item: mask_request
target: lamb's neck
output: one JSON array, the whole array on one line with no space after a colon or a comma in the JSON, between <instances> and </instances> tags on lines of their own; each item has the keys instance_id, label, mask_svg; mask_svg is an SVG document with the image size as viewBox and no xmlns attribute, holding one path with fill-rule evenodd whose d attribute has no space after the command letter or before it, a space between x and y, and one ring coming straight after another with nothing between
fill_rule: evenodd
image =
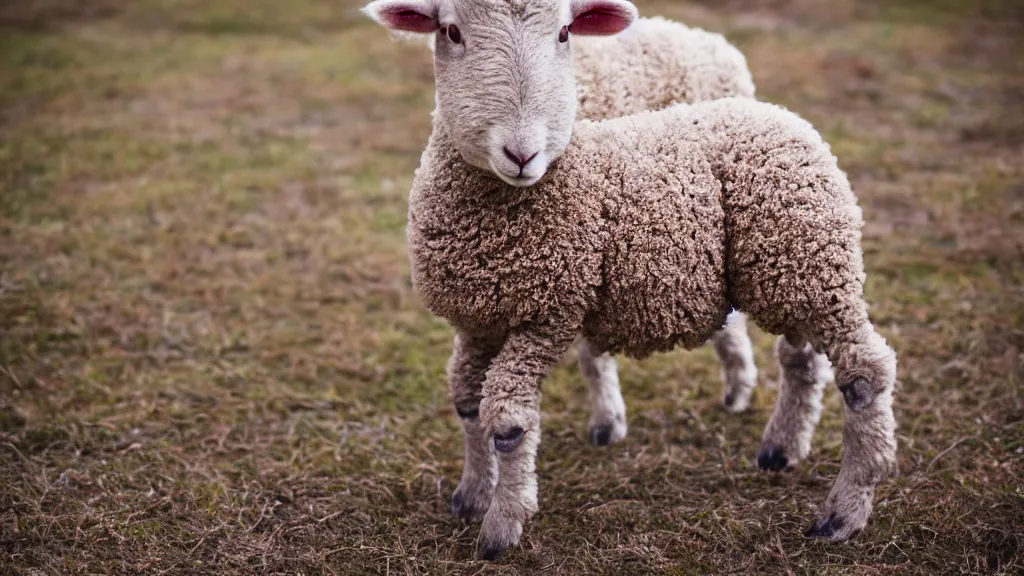
<instances>
[{"instance_id":1,"label":"lamb's neck","mask_svg":"<svg viewBox=\"0 0 1024 576\"><path fill-rule=\"evenodd\" d=\"M430 149L433 162L440 162L450 165L454 163L462 164L467 170L472 168L465 163L455 146L444 124L440 119L439 113L436 110L433 115L432 132L428 142Z\"/></svg>"},{"instance_id":2,"label":"lamb's neck","mask_svg":"<svg viewBox=\"0 0 1024 576\"><path fill-rule=\"evenodd\" d=\"M468 164L456 148L445 126L439 119L439 115L435 111L432 132L425 152L420 164L432 167L430 173L443 180L444 191L454 202L459 197L466 194L477 196L484 194L490 195L511 193L522 190L506 183L491 173ZM436 184L431 182L432 187Z\"/></svg>"}]
</instances>

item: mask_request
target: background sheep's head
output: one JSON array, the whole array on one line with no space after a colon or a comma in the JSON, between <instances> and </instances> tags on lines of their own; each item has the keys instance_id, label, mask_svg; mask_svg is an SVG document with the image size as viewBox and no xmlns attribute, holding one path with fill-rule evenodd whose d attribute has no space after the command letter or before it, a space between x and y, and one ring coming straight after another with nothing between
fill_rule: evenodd
<instances>
[{"instance_id":1,"label":"background sheep's head","mask_svg":"<svg viewBox=\"0 0 1024 576\"><path fill-rule=\"evenodd\" d=\"M636 16L635 6L626 0L375 0L363 10L389 29L434 35L434 55L438 116L465 162L491 172L513 186L529 186L537 182L569 143L576 114L577 98L571 58L571 35L611 35L626 29Z\"/></svg>"}]
</instances>

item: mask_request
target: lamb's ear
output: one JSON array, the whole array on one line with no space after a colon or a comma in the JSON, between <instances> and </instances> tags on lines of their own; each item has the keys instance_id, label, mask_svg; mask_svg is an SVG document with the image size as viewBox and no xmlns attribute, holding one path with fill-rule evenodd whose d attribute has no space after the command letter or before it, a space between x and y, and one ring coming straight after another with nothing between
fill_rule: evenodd
<instances>
[{"instance_id":1,"label":"lamb's ear","mask_svg":"<svg viewBox=\"0 0 1024 576\"><path fill-rule=\"evenodd\" d=\"M570 30L574 34L599 36L616 34L628 28L637 16L637 9L629 0L571 0L571 7L573 19Z\"/></svg>"},{"instance_id":2,"label":"lamb's ear","mask_svg":"<svg viewBox=\"0 0 1024 576\"><path fill-rule=\"evenodd\" d=\"M431 33L439 28L438 19L438 12L436 4L430 0L377 0L364 7L362 11L384 27L397 31L421 33Z\"/></svg>"}]
</instances>

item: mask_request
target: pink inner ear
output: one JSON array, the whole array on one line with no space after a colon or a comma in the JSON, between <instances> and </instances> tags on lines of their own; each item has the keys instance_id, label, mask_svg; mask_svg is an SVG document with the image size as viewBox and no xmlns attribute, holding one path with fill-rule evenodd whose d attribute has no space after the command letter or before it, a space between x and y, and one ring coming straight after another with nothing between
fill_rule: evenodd
<instances>
[{"instance_id":1,"label":"pink inner ear","mask_svg":"<svg viewBox=\"0 0 1024 576\"><path fill-rule=\"evenodd\" d=\"M573 20L571 28L572 33L582 35L611 35L623 31L631 24L632 18L630 14L613 4L603 4L599 2L595 2Z\"/></svg>"},{"instance_id":2,"label":"pink inner ear","mask_svg":"<svg viewBox=\"0 0 1024 576\"><path fill-rule=\"evenodd\" d=\"M379 13L379 17L389 27L393 29L411 32L427 33L432 32L438 28L438 26L434 18L409 7L396 6L382 9Z\"/></svg>"}]
</instances>

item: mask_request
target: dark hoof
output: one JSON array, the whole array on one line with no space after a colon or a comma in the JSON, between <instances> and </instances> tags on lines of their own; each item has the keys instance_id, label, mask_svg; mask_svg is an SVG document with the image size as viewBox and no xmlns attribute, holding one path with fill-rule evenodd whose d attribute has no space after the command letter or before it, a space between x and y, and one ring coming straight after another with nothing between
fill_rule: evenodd
<instances>
[{"instance_id":1,"label":"dark hoof","mask_svg":"<svg viewBox=\"0 0 1024 576\"><path fill-rule=\"evenodd\" d=\"M596 425L590 429L590 443L596 446L606 446L611 443L612 431L612 425L608 424Z\"/></svg>"},{"instance_id":2,"label":"dark hoof","mask_svg":"<svg viewBox=\"0 0 1024 576\"><path fill-rule=\"evenodd\" d=\"M871 389L870 383L865 378L857 378L854 381L839 387L845 402L849 408L855 411L859 411L870 405L875 398L875 394Z\"/></svg>"},{"instance_id":3,"label":"dark hoof","mask_svg":"<svg viewBox=\"0 0 1024 576\"><path fill-rule=\"evenodd\" d=\"M770 445L763 446L758 456L758 467L763 470L774 471L779 471L784 469L788 464L788 459L783 449Z\"/></svg>"},{"instance_id":4,"label":"dark hoof","mask_svg":"<svg viewBox=\"0 0 1024 576\"><path fill-rule=\"evenodd\" d=\"M504 453L510 453L516 449L520 444L524 436L524 432L523 428L517 426L512 428L507 432L503 434L494 433L494 444L497 451Z\"/></svg>"},{"instance_id":5,"label":"dark hoof","mask_svg":"<svg viewBox=\"0 0 1024 576\"><path fill-rule=\"evenodd\" d=\"M478 510L463 497L461 490L456 490L451 499L451 512L453 516L459 517L469 522L471 522L479 518L483 515L484 511Z\"/></svg>"},{"instance_id":6,"label":"dark hoof","mask_svg":"<svg viewBox=\"0 0 1024 576\"><path fill-rule=\"evenodd\" d=\"M724 398L724 405L728 408L732 408L735 401L735 396L732 392L728 392Z\"/></svg>"},{"instance_id":7,"label":"dark hoof","mask_svg":"<svg viewBox=\"0 0 1024 576\"><path fill-rule=\"evenodd\" d=\"M491 561L499 560L504 555L505 548L499 544L495 543L484 543L481 548L479 556L482 560Z\"/></svg>"},{"instance_id":8,"label":"dark hoof","mask_svg":"<svg viewBox=\"0 0 1024 576\"><path fill-rule=\"evenodd\" d=\"M843 519L836 516L836 514L831 514L826 518L816 521L805 532L805 536L809 538L820 538L831 539L837 531L841 530L845 523Z\"/></svg>"},{"instance_id":9,"label":"dark hoof","mask_svg":"<svg viewBox=\"0 0 1024 576\"><path fill-rule=\"evenodd\" d=\"M460 517L469 520L469 510L461 492L461 491L456 490L451 499L451 512L453 516Z\"/></svg>"}]
</instances>

